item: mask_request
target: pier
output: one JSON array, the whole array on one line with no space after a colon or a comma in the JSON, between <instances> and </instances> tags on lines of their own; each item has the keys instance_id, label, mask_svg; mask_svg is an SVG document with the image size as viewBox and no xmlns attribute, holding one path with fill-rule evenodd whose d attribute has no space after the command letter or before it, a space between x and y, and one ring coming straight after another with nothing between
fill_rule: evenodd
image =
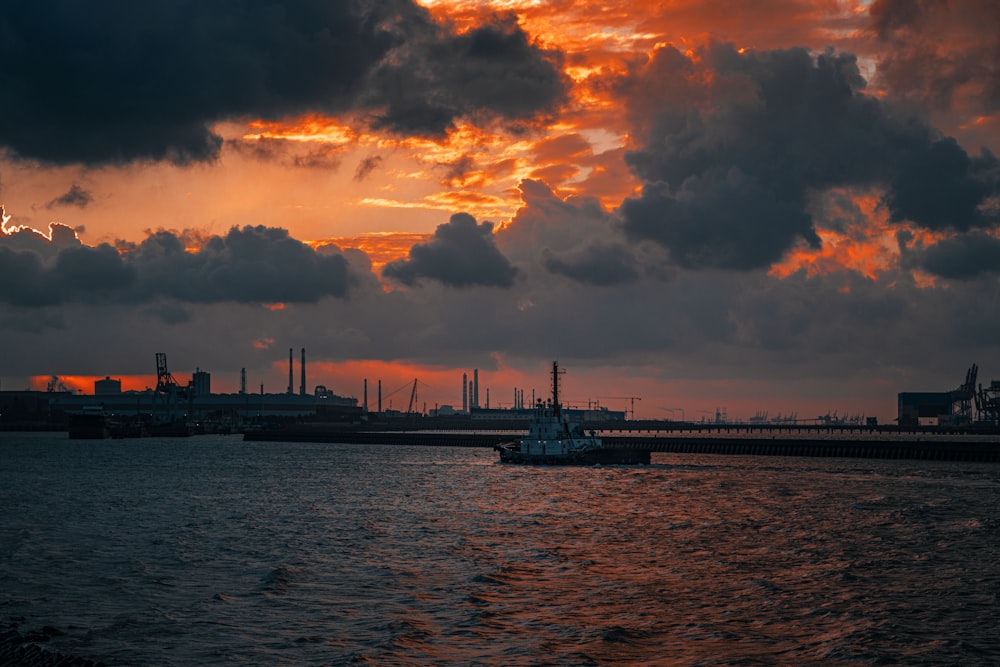
<instances>
[{"instance_id":1,"label":"pier","mask_svg":"<svg viewBox=\"0 0 1000 667\"><path fill-rule=\"evenodd\" d=\"M724 432L693 431L681 432L664 431L629 434L599 433L606 444L617 448L643 450L653 452L754 456L839 457L846 458L935 460L940 461L1000 462L1000 438L994 435L934 434L915 432L870 432L838 433L815 431L777 432L759 429ZM520 438L521 433L507 430L485 431L409 431L343 430L308 428L289 428L249 432L243 436L248 441L317 442L349 444L378 444L404 446L491 447Z\"/></svg>"}]
</instances>

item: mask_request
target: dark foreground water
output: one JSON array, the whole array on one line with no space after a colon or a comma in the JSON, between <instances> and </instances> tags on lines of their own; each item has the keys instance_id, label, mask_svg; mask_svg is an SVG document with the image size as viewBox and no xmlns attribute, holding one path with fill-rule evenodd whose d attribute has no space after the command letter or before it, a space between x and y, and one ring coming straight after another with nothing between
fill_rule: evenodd
<instances>
[{"instance_id":1,"label":"dark foreground water","mask_svg":"<svg viewBox=\"0 0 1000 667\"><path fill-rule=\"evenodd\" d=\"M1000 663L998 624L1000 570L1000 465L927 462L655 455L653 466L628 468L542 468L501 466L491 450L381 446L251 443L228 437L87 442L49 436L0 434L0 621L17 621L22 634L48 626L63 632L46 645L49 649L118 665L183 665L670 664L990 665Z\"/></svg>"}]
</instances>

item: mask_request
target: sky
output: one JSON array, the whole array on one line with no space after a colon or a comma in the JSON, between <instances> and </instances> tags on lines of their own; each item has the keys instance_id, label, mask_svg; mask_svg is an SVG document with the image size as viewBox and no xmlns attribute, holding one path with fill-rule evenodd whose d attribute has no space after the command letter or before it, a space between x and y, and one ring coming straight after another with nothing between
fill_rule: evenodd
<instances>
[{"instance_id":1,"label":"sky","mask_svg":"<svg viewBox=\"0 0 1000 667\"><path fill-rule=\"evenodd\" d=\"M461 405L461 374L480 369L480 402L510 408L516 387L544 396L553 359L567 370L563 395L572 404L632 410L641 418L745 418L761 413L809 419L829 413L895 418L897 392L954 390L976 362L983 382L1000 375L1000 5L993 0L768 0L755 3L382 0L259 0L71 3L37 0L11 3L0 17L0 186L0 389L44 388L52 381L91 394L95 377L120 377L126 390L155 386L155 352L166 352L170 372L185 380L197 368L211 373L213 392L237 391L242 367L251 391L284 392L288 383L288 350L307 353L308 383L361 399L366 377L371 408L381 380L385 407L403 408L416 378L419 406Z\"/></svg>"}]
</instances>

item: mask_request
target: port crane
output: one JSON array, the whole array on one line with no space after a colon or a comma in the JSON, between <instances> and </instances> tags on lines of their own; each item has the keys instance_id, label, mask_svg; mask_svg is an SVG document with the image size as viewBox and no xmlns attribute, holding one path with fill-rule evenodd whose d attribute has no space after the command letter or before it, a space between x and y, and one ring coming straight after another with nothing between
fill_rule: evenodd
<instances>
[{"instance_id":1,"label":"port crane","mask_svg":"<svg viewBox=\"0 0 1000 667\"><path fill-rule=\"evenodd\" d=\"M167 417L170 421L175 421L175 410L178 398L186 398L190 401L193 396L189 387L181 387L169 371L167 367L166 353L155 353L157 372L157 381L154 398L154 404L162 399L168 412Z\"/></svg>"},{"instance_id":2,"label":"port crane","mask_svg":"<svg viewBox=\"0 0 1000 667\"><path fill-rule=\"evenodd\" d=\"M434 388L421 381L417 377L411 383L409 382L384 395L383 398L387 399L393 396L399 392L409 387L411 389L408 406L406 414L414 414L414 409L419 407L418 402L418 384L433 389Z\"/></svg>"},{"instance_id":3,"label":"port crane","mask_svg":"<svg viewBox=\"0 0 1000 667\"><path fill-rule=\"evenodd\" d=\"M416 377L413 382L412 389L407 410L407 414L412 414L413 412L414 405L417 399L417 390L418 380Z\"/></svg>"},{"instance_id":4,"label":"port crane","mask_svg":"<svg viewBox=\"0 0 1000 667\"><path fill-rule=\"evenodd\" d=\"M631 407L631 418L634 422L635 416L634 409L636 400L642 401L641 397L635 396L599 396L595 398L601 399L616 400L626 400L630 401Z\"/></svg>"}]
</instances>

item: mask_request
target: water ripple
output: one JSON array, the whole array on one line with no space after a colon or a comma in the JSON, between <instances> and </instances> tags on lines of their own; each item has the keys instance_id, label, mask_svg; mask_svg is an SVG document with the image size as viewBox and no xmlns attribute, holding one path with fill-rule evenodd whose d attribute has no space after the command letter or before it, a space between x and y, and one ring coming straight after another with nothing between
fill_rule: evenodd
<instances>
[{"instance_id":1,"label":"water ripple","mask_svg":"<svg viewBox=\"0 0 1000 667\"><path fill-rule=\"evenodd\" d=\"M554 469L498 465L491 451L448 448L251 443L225 437L85 443L34 435L0 441L0 621L17 622L25 633L47 627L52 649L117 665L258 664L539 665L997 664L1000 646L993 624L1000 584L1000 480L996 466L931 462L752 458L656 454L652 466Z\"/></svg>"}]
</instances>

